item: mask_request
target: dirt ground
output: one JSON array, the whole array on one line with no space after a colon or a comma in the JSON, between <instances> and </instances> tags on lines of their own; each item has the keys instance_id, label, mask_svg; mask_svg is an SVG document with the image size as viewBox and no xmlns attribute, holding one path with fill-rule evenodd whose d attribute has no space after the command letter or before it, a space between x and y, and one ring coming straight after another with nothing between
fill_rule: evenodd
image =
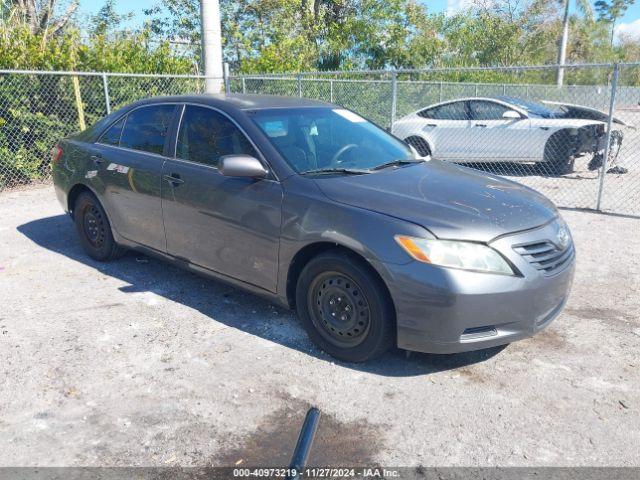
<instances>
[{"instance_id":1,"label":"dirt ground","mask_svg":"<svg viewBox=\"0 0 640 480\"><path fill-rule=\"evenodd\" d=\"M287 464L307 407L315 405L324 413L310 463L341 465L377 464L400 466L639 466L640 458L640 219L578 211L562 211L573 231L578 253L575 285L566 310L546 331L531 339L487 352L442 356L393 352L381 359L361 366L336 362L312 346L292 314L249 294L133 254L110 264L96 263L83 254L70 219L62 213L50 186L0 194L0 466L175 466Z\"/></svg>"}]
</instances>

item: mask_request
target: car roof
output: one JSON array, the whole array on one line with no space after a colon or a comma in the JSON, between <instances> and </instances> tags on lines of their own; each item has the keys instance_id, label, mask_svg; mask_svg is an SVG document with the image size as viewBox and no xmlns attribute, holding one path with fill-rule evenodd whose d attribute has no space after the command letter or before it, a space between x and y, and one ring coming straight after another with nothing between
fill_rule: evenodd
<instances>
[{"instance_id":1,"label":"car roof","mask_svg":"<svg viewBox=\"0 0 640 480\"><path fill-rule=\"evenodd\" d=\"M170 102L196 103L221 107L222 106L230 106L240 110L251 110L281 108L327 107L331 107L331 104L315 100L289 96L269 95L241 94L195 94L191 95L186 95L155 97L136 102L136 105Z\"/></svg>"},{"instance_id":2,"label":"car roof","mask_svg":"<svg viewBox=\"0 0 640 480\"><path fill-rule=\"evenodd\" d=\"M477 96L475 97L465 97L446 100L423 107L407 115L407 117L415 116L420 112L452 103L475 101L487 101L500 103L528 117L528 112L516 104L512 103L512 100L515 100L515 97L497 96Z\"/></svg>"}]
</instances>

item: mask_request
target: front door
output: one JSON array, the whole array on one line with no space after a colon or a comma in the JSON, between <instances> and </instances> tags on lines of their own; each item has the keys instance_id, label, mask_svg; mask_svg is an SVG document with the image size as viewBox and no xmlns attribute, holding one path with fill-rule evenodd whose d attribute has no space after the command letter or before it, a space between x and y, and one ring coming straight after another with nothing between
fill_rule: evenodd
<instances>
[{"instance_id":1,"label":"front door","mask_svg":"<svg viewBox=\"0 0 640 480\"><path fill-rule=\"evenodd\" d=\"M475 161L513 161L531 158L536 151L535 144L531 140L530 120L523 117L517 119L503 118L503 114L510 109L506 105L486 100L470 100L469 105L471 120L471 135L476 155Z\"/></svg>"},{"instance_id":2,"label":"front door","mask_svg":"<svg viewBox=\"0 0 640 480\"><path fill-rule=\"evenodd\" d=\"M259 179L225 177L219 173L217 166L220 156L232 154L246 154L261 158L245 135L225 114L208 107L187 105L184 110L176 142L176 158L165 162L163 171L162 204L168 253L191 263L271 291L275 293L278 268L278 254L281 217L282 189L280 183L271 178Z\"/></svg>"},{"instance_id":3,"label":"front door","mask_svg":"<svg viewBox=\"0 0 640 480\"><path fill-rule=\"evenodd\" d=\"M175 108L175 104L161 104L141 107L135 109L112 125L93 146L91 157L96 169L94 174L103 184L105 193L103 199L113 227L117 233L129 240L145 245L164 253L166 245L161 206L161 178L164 159L163 155L169 128Z\"/></svg>"}]
</instances>

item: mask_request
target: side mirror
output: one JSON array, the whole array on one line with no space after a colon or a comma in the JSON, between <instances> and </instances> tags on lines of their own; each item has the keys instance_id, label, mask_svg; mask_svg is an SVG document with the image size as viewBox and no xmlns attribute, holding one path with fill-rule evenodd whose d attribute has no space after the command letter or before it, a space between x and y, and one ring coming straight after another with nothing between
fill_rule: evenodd
<instances>
[{"instance_id":1,"label":"side mirror","mask_svg":"<svg viewBox=\"0 0 640 480\"><path fill-rule=\"evenodd\" d=\"M513 110L507 110L503 113L502 118L505 119L516 120L521 118L521 115L517 112Z\"/></svg>"},{"instance_id":2,"label":"side mirror","mask_svg":"<svg viewBox=\"0 0 640 480\"><path fill-rule=\"evenodd\" d=\"M268 172L259 160L249 155L227 155L220 158L218 166L218 169L221 175L233 177L263 178L267 176Z\"/></svg>"}]
</instances>

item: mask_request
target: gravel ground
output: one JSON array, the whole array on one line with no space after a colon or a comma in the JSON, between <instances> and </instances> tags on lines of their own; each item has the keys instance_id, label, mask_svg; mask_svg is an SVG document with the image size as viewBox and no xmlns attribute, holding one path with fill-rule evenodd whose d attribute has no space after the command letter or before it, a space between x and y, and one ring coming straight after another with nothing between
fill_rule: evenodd
<instances>
[{"instance_id":1,"label":"gravel ground","mask_svg":"<svg viewBox=\"0 0 640 480\"><path fill-rule=\"evenodd\" d=\"M640 466L640 262L640 219L573 211L562 212L574 232L578 253L576 280L567 309L547 330L532 339L487 352L441 356L392 352L382 359L365 365L340 364L312 347L293 315L247 293L133 254L110 264L97 264L83 254L69 218L63 215L50 187L0 193L0 363L0 466L160 466L286 464L307 407L316 404L324 413L311 462L317 464L350 464L484 466Z\"/></svg>"}]
</instances>

